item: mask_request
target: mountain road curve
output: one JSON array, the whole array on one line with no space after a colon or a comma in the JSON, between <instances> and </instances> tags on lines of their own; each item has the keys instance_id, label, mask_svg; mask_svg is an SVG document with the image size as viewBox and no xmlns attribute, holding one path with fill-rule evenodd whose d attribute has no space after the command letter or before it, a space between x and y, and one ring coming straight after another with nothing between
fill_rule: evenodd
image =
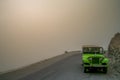
<instances>
[{"instance_id":1,"label":"mountain road curve","mask_svg":"<svg viewBox=\"0 0 120 80\"><path fill-rule=\"evenodd\" d=\"M95 72L97 71L93 72L93 71L86 73L83 72L83 68L81 58L81 53L77 53L79 54L76 54L72 56L68 57L53 64L48 67L44 68L44 69L36 71L36 72L30 74L19 79L17 80L120 80L120 78L116 77L115 74L112 73L111 70L108 70L108 73L104 74L106 73L98 72L99 71ZM9 80L11 80L10 78Z\"/></svg>"}]
</instances>

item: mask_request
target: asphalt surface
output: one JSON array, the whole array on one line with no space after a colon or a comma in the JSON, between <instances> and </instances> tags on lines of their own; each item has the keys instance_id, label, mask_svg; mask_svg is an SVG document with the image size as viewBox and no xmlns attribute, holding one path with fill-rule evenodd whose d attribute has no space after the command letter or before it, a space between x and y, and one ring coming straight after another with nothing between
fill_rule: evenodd
<instances>
[{"instance_id":1,"label":"asphalt surface","mask_svg":"<svg viewBox=\"0 0 120 80\"><path fill-rule=\"evenodd\" d=\"M105 74L101 72L95 71L94 72L92 71L88 73L84 73L83 70L83 66L80 64L82 64L81 57L81 53L77 54L76 54L72 56L66 58L51 65L41 70L39 70L35 72L23 77L19 79L16 80L120 80L120 76L119 78L118 75L113 72L111 71L113 70L108 70L108 72L109 73ZM0 80L5 80L1 78ZM11 80L13 79L8 79Z\"/></svg>"}]
</instances>

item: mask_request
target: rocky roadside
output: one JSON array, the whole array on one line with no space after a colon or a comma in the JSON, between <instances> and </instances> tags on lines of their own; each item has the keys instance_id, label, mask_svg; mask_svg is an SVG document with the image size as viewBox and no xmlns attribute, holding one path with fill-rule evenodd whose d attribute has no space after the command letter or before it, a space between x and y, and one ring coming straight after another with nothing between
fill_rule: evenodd
<instances>
[{"instance_id":1,"label":"rocky roadside","mask_svg":"<svg viewBox=\"0 0 120 80\"><path fill-rule=\"evenodd\" d=\"M110 59L110 67L109 67L111 72L115 75L118 76L120 75L120 33L116 33L112 39L111 40L108 47L108 54L109 52L108 56Z\"/></svg>"}]
</instances>

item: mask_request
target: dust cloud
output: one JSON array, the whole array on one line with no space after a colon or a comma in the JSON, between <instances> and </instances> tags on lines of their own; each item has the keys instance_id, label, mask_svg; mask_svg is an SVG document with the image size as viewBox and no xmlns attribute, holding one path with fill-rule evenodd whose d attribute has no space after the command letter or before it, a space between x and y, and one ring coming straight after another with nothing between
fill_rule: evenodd
<instances>
[{"instance_id":1,"label":"dust cloud","mask_svg":"<svg viewBox=\"0 0 120 80\"><path fill-rule=\"evenodd\" d=\"M51 57L62 54L66 51L71 51L80 50L82 45L87 44L91 44L100 45L107 49L107 47L111 37L115 34L113 33L119 32L120 28L119 26L120 24L120 18L119 14L120 14L118 1L116 0L64 0L1 0L0 3L0 72L8 71L22 67Z\"/></svg>"}]
</instances>

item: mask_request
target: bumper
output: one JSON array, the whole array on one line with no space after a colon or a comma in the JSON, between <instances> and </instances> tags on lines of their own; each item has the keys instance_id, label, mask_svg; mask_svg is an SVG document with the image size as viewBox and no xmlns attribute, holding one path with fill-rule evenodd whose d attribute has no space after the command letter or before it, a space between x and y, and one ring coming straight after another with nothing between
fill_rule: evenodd
<instances>
[{"instance_id":1,"label":"bumper","mask_svg":"<svg viewBox=\"0 0 120 80\"><path fill-rule=\"evenodd\" d=\"M104 65L96 64L92 64L90 65L84 65L84 67L108 67L108 65Z\"/></svg>"}]
</instances>

